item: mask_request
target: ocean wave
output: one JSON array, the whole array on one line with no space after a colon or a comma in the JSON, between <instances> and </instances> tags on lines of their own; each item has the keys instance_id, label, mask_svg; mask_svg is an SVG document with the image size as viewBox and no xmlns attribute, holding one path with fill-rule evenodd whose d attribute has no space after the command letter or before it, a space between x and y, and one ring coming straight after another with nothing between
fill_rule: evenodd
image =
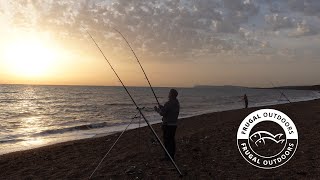
<instances>
[{"instance_id":1,"label":"ocean wave","mask_svg":"<svg viewBox=\"0 0 320 180\"><path fill-rule=\"evenodd\" d=\"M6 99L0 99L2 101L13 101L17 102L24 101L30 101L39 100L35 98L31 98L17 99L19 98L10 99L4 98Z\"/></svg>"},{"instance_id":2,"label":"ocean wave","mask_svg":"<svg viewBox=\"0 0 320 180\"><path fill-rule=\"evenodd\" d=\"M130 106L134 104L130 103L106 103L103 105L112 106Z\"/></svg>"},{"instance_id":3,"label":"ocean wave","mask_svg":"<svg viewBox=\"0 0 320 180\"><path fill-rule=\"evenodd\" d=\"M127 103L106 103L103 105L112 106L131 106L135 105L131 102ZM140 106L146 106L155 105L155 103L141 103Z\"/></svg>"},{"instance_id":4,"label":"ocean wave","mask_svg":"<svg viewBox=\"0 0 320 180\"><path fill-rule=\"evenodd\" d=\"M61 134L69 132L85 130L90 130L99 128L103 128L109 126L113 126L123 124L121 123L113 124L105 122L101 122L103 123L98 123L83 125L76 126L64 128L58 129L46 130L36 134L33 135L36 136L50 135L54 134Z\"/></svg>"},{"instance_id":5,"label":"ocean wave","mask_svg":"<svg viewBox=\"0 0 320 180\"><path fill-rule=\"evenodd\" d=\"M15 94L20 92L14 92L6 91L2 91L4 92L0 92L0 94Z\"/></svg>"},{"instance_id":6,"label":"ocean wave","mask_svg":"<svg viewBox=\"0 0 320 180\"><path fill-rule=\"evenodd\" d=\"M0 105L1 103L6 104L18 102L15 100L0 100Z\"/></svg>"},{"instance_id":7,"label":"ocean wave","mask_svg":"<svg viewBox=\"0 0 320 180\"><path fill-rule=\"evenodd\" d=\"M17 112L19 113L13 112L6 112L6 118L23 118L27 117L34 116L34 113L32 112Z\"/></svg>"},{"instance_id":8,"label":"ocean wave","mask_svg":"<svg viewBox=\"0 0 320 180\"><path fill-rule=\"evenodd\" d=\"M0 140L0 144L3 144L16 143L24 140L22 139L3 139L5 140Z\"/></svg>"},{"instance_id":9,"label":"ocean wave","mask_svg":"<svg viewBox=\"0 0 320 180\"><path fill-rule=\"evenodd\" d=\"M145 112L154 112L154 108L152 107L146 107L142 110Z\"/></svg>"}]
</instances>

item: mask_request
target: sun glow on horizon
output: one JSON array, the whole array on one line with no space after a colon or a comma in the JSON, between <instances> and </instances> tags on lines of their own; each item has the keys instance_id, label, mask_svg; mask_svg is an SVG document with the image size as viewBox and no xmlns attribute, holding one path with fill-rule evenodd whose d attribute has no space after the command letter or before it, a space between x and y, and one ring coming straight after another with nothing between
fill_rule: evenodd
<instances>
[{"instance_id":1,"label":"sun glow on horizon","mask_svg":"<svg viewBox=\"0 0 320 180\"><path fill-rule=\"evenodd\" d=\"M13 74L18 76L27 77L36 77L45 76L47 72L53 64L57 56L57 52L38 38L34 37L28 38L21 38L14 40L7 45L4 49L4 60L8 70Z\"/></svg>"}]
</instances>

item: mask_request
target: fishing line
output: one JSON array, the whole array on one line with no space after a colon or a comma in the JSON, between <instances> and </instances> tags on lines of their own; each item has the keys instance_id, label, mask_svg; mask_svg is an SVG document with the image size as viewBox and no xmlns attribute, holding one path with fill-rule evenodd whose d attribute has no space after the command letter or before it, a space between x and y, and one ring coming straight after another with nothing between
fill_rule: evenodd
<instances>
[{"instance_id":1,"label":"fishing line","mask_svg":"<svg viewBox=\"0 0 320 180\"><path fill-rule=\"evenodd\" d=\"M100 161L99 163L94 170L90 176L89 179L91 179L94 174L98 169L102 163L114 147L117 143L121 137L128 128L132 123L136 117L137 115L134 115L136 116L132 118L130 122L118 137L111 147L108 151ZM140 112L136 113L138 114Z\"/></svg>"},{"instance_id":2,"label":"fishing line","mask_svg":"<svg viewBox=\"0 0 320 180\"><path fill-rule=\"evenodd\" d=\"M95 44L97 48L98 48L100 52L103 56L118 79L129 96L131 100L136 107L136 108L149 127L153 134L156 138L157 140L160 144L162 148L168 156L169 157L171 162L174 166L177 171L180 175L180 176L184 176L183 175L182 173L169 153L153 128L142 112L142 108L139 107L135 101L125 85L115 70L112 65L103 52L90 33L82 26L87 33ZM92 177L94 173L92 173L90 177ZM101 165L102 161L100 164Z\"/></svg>"},{"instance_id":3,"label":"fishing line","mask_svg":"<svg viewBox=\"0 0 320 180\"><path fill-rule=\"evenodd\" d=\"M115 28L112 27L113 31L114 30L121 35L121 36L125 41L127 45L128 45L136 59L140 67L143 72L146 79L149 85L156 100L158 105L160 106L160 104L153 88L145 71L141 63L140 62L140 61L133 49L128 41L125 37L120 31Z\"/></svg>"}]
</instances>

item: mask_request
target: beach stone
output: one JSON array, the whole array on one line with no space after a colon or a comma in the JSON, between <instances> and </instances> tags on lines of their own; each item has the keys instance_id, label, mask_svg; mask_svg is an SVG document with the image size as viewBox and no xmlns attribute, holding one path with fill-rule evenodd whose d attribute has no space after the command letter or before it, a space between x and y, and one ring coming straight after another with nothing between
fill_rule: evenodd
<instances>
[{"instance_id":1,"label":"beach stone","mask_svg":"<svg viewBox=\"0 0 320 180\"><path fill-rule=\"evenodd\" d=\"M130 166L125 172L126 174L131 175L135 173L136 166Z\"/></svg>"},{"instance_id":2,"label":"beach stone","mask_svg":"<svg viewBox=\"0 0 320 180\"><path fill-rule=\"evenodd\" d=\"M297 172L298 175L306 176L307 174L307 172L303 172L305 171L301 172Z\"/></svg>"},{"instance_id":3,"label":"beach stone","mask_svg":"<svg viewBox=\"0 0 320 180\"><path fill-rule=\"evenodd\" d=\"M200 150L200 148L198 147L196 147L192 149L192 151L197 152L201 151Z\"/></svg>"}]
</instances>

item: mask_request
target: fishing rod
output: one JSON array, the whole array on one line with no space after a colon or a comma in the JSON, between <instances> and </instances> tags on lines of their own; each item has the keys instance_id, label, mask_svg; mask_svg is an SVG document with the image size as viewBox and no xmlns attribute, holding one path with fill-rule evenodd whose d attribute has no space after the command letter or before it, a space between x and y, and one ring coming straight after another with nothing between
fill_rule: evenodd
<instances>
[{"instance_id":1,"label":"fishing rod","mask_svg":"<svg viewBox=\"0 0 320 180\"><path fill-rule=\"evenodd\" d=\"M143 72L146 79L149 85L156 100L158 105L160 106L160 104L153 88L145 71L139 59L133 49L128 41L125 37L120 31L115 28L112 27L113 31L114 30L121 35L121 36L125 41L127 45L128 45L136 59L140 67Z\"/></svg>"},{"instance_id":2,"label":"fishing rod","mask_svg":"<svg viewBox=\"0 0 320 180\"><path fill-rule=\"evenodd\" d=\"M287 96L278 88L270 81L271 85L276 89L277 89L282 96L284 96L286 100L290 103L291 103L291 102Z\"/></svg>"},{"instance_id":3,"label":"fishing rod","mask_svg":"<svg viewBox=\"0 0 320 180\"><path fill-rule=\"evenodd\" d=\"M150 129L165 152L170 159L170 160L181 177L182 176L184 175L182 173L175 162L167 150L157 134L149 122L146 118L142 111L142 108L139 107L134 99L121 79L115 70L112 65L103 52L92 36L89 32L89 31L84 28L84 29L90 37L103 56L118 79L122 85L128 95L143 119L144 119ZM102 162L100 162L98 166L95 170L91 175L90 178L91 178ZM104 161L104 158L103 159Z\"/></svg>"}]
</instances>

